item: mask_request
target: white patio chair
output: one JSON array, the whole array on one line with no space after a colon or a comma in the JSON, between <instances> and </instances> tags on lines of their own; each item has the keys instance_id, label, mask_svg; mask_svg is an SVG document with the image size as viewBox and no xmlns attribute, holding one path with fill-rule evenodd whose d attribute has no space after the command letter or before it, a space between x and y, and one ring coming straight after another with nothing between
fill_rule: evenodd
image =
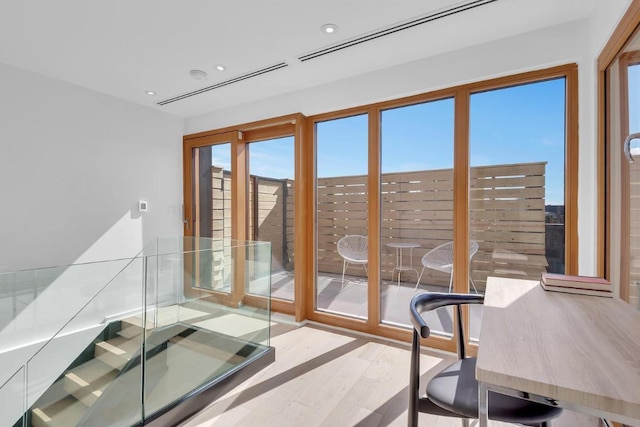
<instances>
[{"instance_id":1,"label":"white patio chair","mask_svg":"<svg viewBox=\"0 0 640 427\"><path fill-rule=\"evenodd\" d=\"M343 259L342 282L342 289L344 288L345 280L344 278L346 270L350 264L358 264L363 266L363 267L368 278L367 262L368 264L368 239L366 236L356 235L347 235L339 240L337 243L337 249L339 254Z\"/></svg>"},{"instance_id":2,"label":"white patio chair","mask_svg":"<svg viewBox=\"0 0 640 427\"><path fill-rule=\"evenodd\" d=\"M438 271L450 274L449 294L452 290L453 268L453 242L447 242L432 249L424 255L421 261L423 265L423 267L415 287L414 291L417 290L421 278L425 268L429 268ZM478 250L478 242L471 240L469 242L469 263ZM475 292L478 293L478 292L470 275L469 280Z\"/></svg>"}]
</instances>

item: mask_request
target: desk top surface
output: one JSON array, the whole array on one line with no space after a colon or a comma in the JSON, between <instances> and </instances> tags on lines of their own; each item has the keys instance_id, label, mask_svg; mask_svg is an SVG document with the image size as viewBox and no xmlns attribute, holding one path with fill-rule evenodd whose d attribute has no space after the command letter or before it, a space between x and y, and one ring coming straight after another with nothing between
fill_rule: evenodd
<instances>
[{"instance_id":1,"label":"desk top surface","mask_svg":"<svg viewBox=\"0 0 640 427\"><path fill-rule=\"evenodd\" d=\"M544 291L538 281L497 278L489 278L483 310L476 374L478 381L528 392L587 407L640 419L640 313L624 302L615 298L578 295Z\"/></svg>"}]
</instances>

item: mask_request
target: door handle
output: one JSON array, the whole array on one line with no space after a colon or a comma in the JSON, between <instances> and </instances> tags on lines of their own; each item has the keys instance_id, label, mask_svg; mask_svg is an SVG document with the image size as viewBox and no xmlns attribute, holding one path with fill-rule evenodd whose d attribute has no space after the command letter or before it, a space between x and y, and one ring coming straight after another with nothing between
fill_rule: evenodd
<instances>
[{"instance_id":1,"label":"door handle","mask_svg":"<svg viewBox=\"0 0 640 427\"><path fill-rule=\"evenodd\" d=\"M631 153L630 144L633 139L639 139L640 137L640 133L633 133L628 136L625 141L623 147L625 155L630 164L631 163L635 162L634 161L633 155Z\"/></svg>"},{"instance_id":2,"label":"door handle","mask_svg":"<svg viewBox=\"0 0 640 427\"><path fill-rule=\"evenodd\" d=\"M183 222L185 225L187 230L189 230L190 222L189 218L186 217L186 210L184 205L182 205L182 210Z\"/></svg>"}]
</instances>

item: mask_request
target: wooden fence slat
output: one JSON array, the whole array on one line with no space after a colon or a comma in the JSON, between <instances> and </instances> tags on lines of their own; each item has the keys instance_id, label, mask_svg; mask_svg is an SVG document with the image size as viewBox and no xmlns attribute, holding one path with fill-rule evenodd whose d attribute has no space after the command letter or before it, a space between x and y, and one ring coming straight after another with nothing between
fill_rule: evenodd
<instances>
[{"instance_id":1,"label":"wooden fence slat","mask_svg":"<svg viewBox=\"0 0 640 427\"><path fill-rule=\"evenodd\" d=\"M470 191L470 200L485 199L500 199L504 198L521 199L543 199L545 195L545 189L541 187L534 187L532 188L509 188L507 189L503 188L491 189L475 189Z\"/></svg>"},{"instance_id":2,"label":"wooden fence slat","mask_svg":"<svg viewBox=\"0 0 640 427\"><path fill-rule=\"evenodd\" d=\"M521 188L528 187L543 187L545 184L545 176L524 176L522 177L499 177L472 179L470 182L471 189L488 188L494 188L517 187Z\"/></svg>"},{"instance_id":3,"label":"wooden fence slat","mask_svg":"<svg viewBox=\"0 0 640 427\"><path fill-rule=\"evenodd\" d=\"M536 175L544 175L545 173L546 162L534 162L532 163L526 163L502 165L482 166L472 167L470 170L470 178L475 179L482 177L502 176L506 177Z\"/></svg>"}]
</instances>

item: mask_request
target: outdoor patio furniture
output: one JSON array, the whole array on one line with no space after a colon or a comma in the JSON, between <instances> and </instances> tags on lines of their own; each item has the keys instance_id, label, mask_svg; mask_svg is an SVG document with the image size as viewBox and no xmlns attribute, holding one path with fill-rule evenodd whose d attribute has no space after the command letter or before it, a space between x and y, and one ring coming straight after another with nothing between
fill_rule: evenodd
<instances>
[{"instance_id":1,"label":"outdoor patio furniture","mask_svg":"<svg viewBox=\"0 0 640 427\"><path fill-rule=\"evenodd\" d=\"M342 281L342 285L341 289L343 289L345 284L345 280L344 278L346 270L350 264L358 264L363 266L363 267L368 278L368 272L367 268L368 260L368 239L366 236L358 235L347 235L339 240L337 243L337 249L339 254L343 259Z\"/></svg>"},{"instance_id":2,"label":"outdoor patio furniture","mask_svg":"<svg viewBox=\"0 0 640 427\"><path fill-rule=\"evenodd\" d=\"M401 272L405 271L411 271L415 272L416 276L418 275L417 269L413 268L413 249L421 246L418 244L407 242L390 242L385 245L396 250L396 264L393 268L391 274L391 279L393 282L394 275L397 270L397 282L398 290L400 287ZM409 266L403 264L403 250L408 248L409 252Z\"/></svg>"},{"instance_id":3,"label":"outdoor patio furniture","mask_svg":"<svg viewBox=\"0 0 640 427\"><path fill-rule=\"evenodd\" d=\"M449 288L448 292L451 293L452 289L453 271L453 242L447 242L432 249L424 255L421 261L423 265L423 267L414 290L418 290L417 289L425 269L427 268L450 274ZM478 250L478 243L473 240L469 240L469 263ZM469 280L475 292L478 293L472 278L469 275Z\"/></svg>"},{"instance_id":4,"label":"outdoor patio furniture","mask_svg":"<svg viewBox=\"0 0 640 427\"><path fill-rule=\"evenodd\" d=\"M471 418L478 418L478 383L475 377L476 358L465 358L465 339L460 305L484 303L484 295L440 293L427 292L413 297L409 307L411 321L413 325L413 332L410 368L408 423L410 427L418 426L418 412L466 419ZM434 376L429 382L426 388L426 396L420 397L420 338L429 338L430 330L421 313L448 306L456 306L455 311L457 318L457 344L458 360ZM550 425L549 420L558 416L562 412L561 408L538 403L498 393L489 392L489 402L488 413L490 419L505 422L544 427Z\"/></svg>"}]
</instances>

